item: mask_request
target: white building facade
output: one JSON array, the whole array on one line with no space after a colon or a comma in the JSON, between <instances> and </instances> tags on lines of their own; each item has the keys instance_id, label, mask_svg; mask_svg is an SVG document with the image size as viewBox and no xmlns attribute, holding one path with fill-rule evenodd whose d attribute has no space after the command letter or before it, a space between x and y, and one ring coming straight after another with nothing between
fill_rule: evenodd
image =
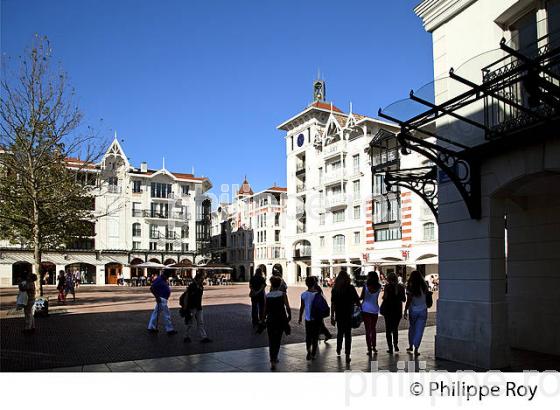
<instances>
[{"instance_id":1,"label":"white building facade","mask_svg":"<svg viewBox=\"0 0 560 410\"><path fill-rule=\"evenodd\" d=\"M374 269L386 273L392 271L404 275L417 267L428 273L437 273L437 230L434 216L420 197L405 189L386 190L383 173L372 177L372 161L387 161L387 157L379 160L375 149L370 149L370 143L382 130L392 135L399 130L392 124L350 112L344 113L332 104L324 101L324 82L318 80L314 85L314 102L304 110L277 127L286 132L287 174L287 191L288 195L286 235L287 281L292 284L310 275L331 279L343 266L356 275ZM411 154L400 159L400 153L396 150L391 159L405 162L409 166L413 166L422 159Z\"/></svg>"},{"instance_id":2,"label":"white building facade","mask_svg":"<svg viewBox=\"0 0 560 410\"><path fill-rule=\"evenodd\" d=\"M119 142L115 138L99 164L85 165L77 159L68 159L68 166L89 174L91 182L95 184L95 214L100 216L92 225L91 237L78 240L63 250L53 251L45 250L40 275L49 274L48 283L53 284L58 270L80 271L83 284L116 284L121 272L125 279L148 273L134 268L134 265L147 261L169 264L187 259L194 263L200 261L209 245L211 201L204 193L212 187L208 178L196 177L191 174L171 172L164 168L158 170L148 169L146 162L137 169L131 165ZM0 244L0 286L15 285L23 272L32 270L33 258L32 252L19 245L3 240Z\"/></svg>"},{"instance_id":3,"label":"white building facade","mask_svg":"<svg viewBox=\"0 0 560 410\"><path fill-rule=\"evenodd\" d=\"M258 267L267 278L275 272L284 275L286 271L285 242L286 216L286 188L274 186L262 191L254 193L246 179L245 179L231 204L221 204L212 214L212 251L214 259L227 264L233 269L232 276L233 280L248 281Z\"/></svg>"}]
</instances>

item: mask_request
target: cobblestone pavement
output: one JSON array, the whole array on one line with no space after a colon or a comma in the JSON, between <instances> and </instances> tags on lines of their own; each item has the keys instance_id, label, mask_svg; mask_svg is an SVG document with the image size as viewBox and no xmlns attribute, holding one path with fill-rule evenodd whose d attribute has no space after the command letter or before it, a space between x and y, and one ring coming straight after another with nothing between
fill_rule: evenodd
<instances>
[{"instance_id":1,"label":"cobblestone pavement","mask_svg":"<svg viewBox=\"0 0 560 410\"><path fill-rule=\"evenodd\" d=\"M108 287L91 287L83 286L78 289L76 302L69 301L65 306L56 306L56 289L49 287L45 292L51 301L51 315L47 318L37 318L37 332L32 336L22 335L23 319L20 312L14 313L15 289L0 289L0 334L1 350L0 365L2 371L21 371L141 360L263 347L267 345L266 334L256 335L252 327L250 317L250 304L247 284L236 284L232 286L207 287L205 291L204 310L208 333L213 340L211 344L202 344L195 341L190 344L183 344L184 324L178 313L178 300L183 288L174 288L171 299L172 317L179 334L174 336L168 336L162 331L157 335L148 334L146 330L147 322L154 304L148 288ZM292 334L283 340L284 345L304 342L304 327L297 324L297 313L299 306L299 295L304 288L291 287L288 292L293 311ZM365 345L364 336L355 338L354 346ZM385 330L382 316L378 324L378 332ZM435 313L431 312L428 324L435 324ZM363 335L363 329L356 329L355 335ZM330 298L330 292L326 288L326 297ZM407 323L403 320L401 327L406 327ZM379 340L384 340L382 335L378 335ZM326 325L334 333L332 326Z\"/></svg>"}]
</instances>

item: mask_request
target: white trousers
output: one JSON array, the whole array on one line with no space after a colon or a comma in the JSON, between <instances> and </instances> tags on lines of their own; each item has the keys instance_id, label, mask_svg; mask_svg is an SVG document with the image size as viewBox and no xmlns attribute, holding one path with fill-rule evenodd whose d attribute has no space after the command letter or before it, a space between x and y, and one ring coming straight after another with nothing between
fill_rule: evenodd
<instances>
[{"instance_id":1,"label":"white trousers","mask_svg":"<svg viewBox=\"0 0 560 410\"><path fill-rule=\"evenodd\" d=\"M24 308L25 322L25 329L28 330L33 329L35 328L34 315L35 307L35 301L34 299L30 299L29 298L28 303Z\"/></svg>"},{"instance_id":2,"label":"white trousers","mask_svg":"<svg viewBox=\"0 0 560 410\"><path fill-rule=\"evenodd\" d=\"M190 309L190 320L188 321L185 333L185 337L190 337L192 330L195 326L195 322L196 320L196 325L199 335L202 339L207 338L207 334L205 329L203 315L203 311L195 309Z\"/></svg>"},{"instance_id":3,"label":"white trousers","mask_svg":"<svg viewBox=\"0 0 560 410\"><path fill-rule=\"evenodd\" d=\"M158 325L158 317L160 312L162 313L163 321L166 333L167 332L174 330L173 324L172 324L170 312L168 306L168 300L166 299L160 298L160 304L156 303L156 305L151 315L148 326L148 329L157 329Z\"/></svg>"}]
</instances>

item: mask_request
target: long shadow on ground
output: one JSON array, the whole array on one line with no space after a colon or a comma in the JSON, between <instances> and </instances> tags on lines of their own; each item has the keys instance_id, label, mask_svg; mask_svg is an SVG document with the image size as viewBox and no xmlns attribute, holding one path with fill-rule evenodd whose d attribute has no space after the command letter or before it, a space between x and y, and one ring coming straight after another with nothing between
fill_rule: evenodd
<instances>
[{"instance_id":1,"label":"long shadow on ground","mask_svg":"<svg viewBox=\"0 0 560 410\"><path fill-rule=\"evenodd\" d=\"M36 319L37 330L33 336L22 335L23 318L8 318L0 320L0 344L1 350L0 371L24 371L73 366L174 356L243 349L267 346L268 341L266 334L255 334L250 321L250 306L243 304L223 304L204 307L205 321L209 337L213 339L213 343L201 345L196 338L189 344L183 343L184 323L176 308L172 310L172 318L179 335L169 336L160 328L160 333L156 335L149 334L146 329L150 311L146 310L115 312L108 313L62 314ZM299 343L305 341L304 328L292 320L292 334L288 337L284 337L283 343ZM378 332L384 331L384 321L380 316L377 328ZM378 343L385 347L384 334L378 334ZM430 312L428 325L435 324L435 314ZM354 335L363 335L363 328L354 330ZM365 343L364 337L359 337L353 343ZM402 320L400 328L406 328L409 324ZM335 334L335 330L328 324L328 328Z\"/></svg>"}]
</instances>

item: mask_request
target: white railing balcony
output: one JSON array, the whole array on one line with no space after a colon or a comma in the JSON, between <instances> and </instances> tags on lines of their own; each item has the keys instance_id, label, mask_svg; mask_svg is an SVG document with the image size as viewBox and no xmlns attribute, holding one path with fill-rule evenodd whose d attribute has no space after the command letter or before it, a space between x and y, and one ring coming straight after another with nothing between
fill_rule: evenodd
<instances>
[{"instance_id":1,"label":"white railing balcony","mask_svg":"<svg viewBox=\"0 0 560 410\"><path fill-rule=\"evenodd\" d=\"M173 212L171 215L172 219L184 221L187 221L191 219L190 213L186 212Z\"/></svg>"},{"instance_id":2,"label":"white railing balcony","mask_svg":"<svg viewBox=\"0 0 560 410\"><path fill-rule=\"evenodd\" d=\"M305 191L306 190L306 186L305 184L301 184L296 186L296 193L300 193Z\"/></svg>"},{"instance_id":3,"label":"white railing balcony","mask_svg":"<svg viewBox=\"0 0 560 410\"><path fill-rule=\"evenodd\" d=\"M397 149L391 149L389 150L383 150L380 152L374 154L372 160L372 165L375 166L385 164L398 159L398 153Z\"/></svg>"},{"instance_id":4,"label":"white railing balcony","mask_svg":"<svg viewBox=\"0 0 560 410\"><path fill-rule=\"evenodd\" d=\"M338 195L333 195L325 199L325 208L330 209L343 207L347 205L347 198L342 194L336 194Z\"/></svg>"},{"instance_id":5,"label":"white railing balcony","mask_svg":"<svg viewBox=\"0 0 560 410\"><path fill-rule=\"evenodd\" d=\"M345 180L346 176L343 168L340 168L335 170L325 173L322 178L322 181L324 185L340 182Z\"/></svg>"},{"instance_id":6,"label":"white railing balcony","mask_svg":"<svg viewBox=\"0 0 560 410\"><path fill-rule=\"evenodd\" d=\"M338 142L327 145L323 147L323 158L329 158L339 154L345 154L347 150L347 142L345 141L338 141Z\"/></svg>"},{"instance_id":7,"label":"white railing balcony","mask_svg":"<svg viewBox=\"0 0 560 410\"><path fill-rule=\"evenodd\" d=\"M302 163L297 163L296 166L296 172L298 172L304 170L305 170L306 165L305 162L300 162Z\"/></svg>"},{"instance_id":8,"label":"white railing balcony","mask_svg":"<svg viewBox=\"0 0 560 410\"><path fill-rule=\"evenodd\" d=\"M298 225L296 231L297 234L306 233L306 225Z\"/></svg>"},{"instance_id":9,"label":"white railing balcony","mask_svg":"<svg viewBox=\"0 0 560 410\"><path fill-rule=\"evenodd\" d=\"M311 247L309 246L303 246L294 250L294 257L297 258L306 257L310 257L311 255Z\"/></svg>"},{"instance_id":10,"label":"white railing balcony","mask_svg":"<svg viewBox=\"0 0 560 410\"><path fill-rule=\"evenodd\" d=\"M296 208L296 214L299 215L303 215L305 212L305 205L297 205Z\"/></svg>"},{"instance_id":11,"label":"white railing balcony","mask_svg":"<svg viewBox=\"0 0 560 410\"><path fill-rule=\"evenodd\" d=\"M176 195L174 194L176 193L170 192L166 194L154 195L152 193L152 197L151 198L155 200L162 200L175 199Z\"/></svg>"}]
</instances>

